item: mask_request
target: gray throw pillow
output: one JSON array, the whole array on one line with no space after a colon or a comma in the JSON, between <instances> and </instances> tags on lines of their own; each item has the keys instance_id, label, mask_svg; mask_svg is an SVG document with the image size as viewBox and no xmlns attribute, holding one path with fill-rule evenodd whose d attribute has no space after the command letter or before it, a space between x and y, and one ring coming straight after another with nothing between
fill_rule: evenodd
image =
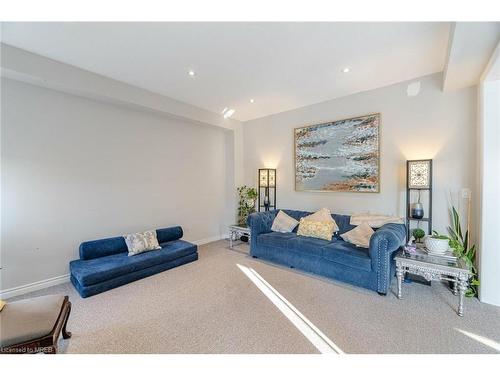
<instances>
[{"instance_id":1,"label":"gray throw pillow","mask_svg":"<svg viewBox=\"0 0 500 375\"><path fill-rule=\"evenodd\" d=\"M128 251L128 256L136 255L146 251L156 250L161 249L158 242L156 235L156 231L146 231L142 233L137 233L125 235L124 238L127 245Z\"/></svg>"},{"instance_id":2,"label":"gray throw pillow","mask_svg":"<svg viewBox=\"0 0 500 375\"><path fill-rule=\"evenodd\" d=\"M274 220L271 229L272 231L284 233L288 233L292 232L299 222L290 216L285 213L284 211L280 210Z\"/></svg>"}]
</instances>

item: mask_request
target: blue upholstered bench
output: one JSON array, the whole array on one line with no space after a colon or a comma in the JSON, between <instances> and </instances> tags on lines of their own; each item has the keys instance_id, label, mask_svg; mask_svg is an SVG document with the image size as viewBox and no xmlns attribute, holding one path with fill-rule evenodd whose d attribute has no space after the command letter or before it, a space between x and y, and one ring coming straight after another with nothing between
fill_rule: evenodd
<instances>
[{"instance_id":1,"label":"blue upholstered bench","mask_svg":"<svg viewBox=\"0 0 500 375\"><path fill-rule=\"evenodd\" d=\"M198 259L197 246L182 240L183 232L180 226L156 230L157 236L161 249L149 251L132 256L128 256L128 250L123 237L116 237L84 242L80 245L79 252L80 259L70 262L71 281L81 296L85 298L154 274L194 261Z\"/></svg>"}]
</instances>

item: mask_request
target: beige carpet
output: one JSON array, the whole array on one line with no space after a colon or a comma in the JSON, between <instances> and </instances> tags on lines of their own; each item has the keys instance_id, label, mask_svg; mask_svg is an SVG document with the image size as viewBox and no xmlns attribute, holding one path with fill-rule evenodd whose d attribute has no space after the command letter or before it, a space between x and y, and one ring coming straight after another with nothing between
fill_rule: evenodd
<instances>
[{"instance_id":1,"label":"beige carpet","mask_svg":"<svg viewBox=\"0 0 500 375\"><path fill-rule=\"evenodd\" d=\"M86 299L80 298L70 283L56 286L29 295L38 295L60 293L68 294L74 306L68 325L74 336L69 340L60 340L60 350L64 353L318 353L316 349L255 286L238 268L237 263L253 268L315 325L346 353L498 353L500 349L500 308L481 303L476 299L465 299L465 317L458 317L455 312L457 299L444 285L434 282L432 287L415 284L404 284L404 300L397 300L394 294L395 279L392 284L393 292L384 297L369 291L250 258L247 245L239 245L236 250L228 250L226 241L219 241L199 247L200 260Z\"/></svg>"}]
</instances>

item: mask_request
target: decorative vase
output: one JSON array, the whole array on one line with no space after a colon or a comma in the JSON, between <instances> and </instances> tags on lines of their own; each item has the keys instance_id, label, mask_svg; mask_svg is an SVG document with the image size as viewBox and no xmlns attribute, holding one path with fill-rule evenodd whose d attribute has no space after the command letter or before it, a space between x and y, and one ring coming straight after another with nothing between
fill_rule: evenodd
<instances>
[{"instance_id":1,"label":"decorative vase","mask_svg":"<svg viewBox=\"0 0 500 375\"><path fill-rule=\"evenodd\" d=\"M411 205L411 207L410 214L412 218L418 219L422 219L424 216L424 212L422 203L415 203Z\"/></svg>"}]
</instances>

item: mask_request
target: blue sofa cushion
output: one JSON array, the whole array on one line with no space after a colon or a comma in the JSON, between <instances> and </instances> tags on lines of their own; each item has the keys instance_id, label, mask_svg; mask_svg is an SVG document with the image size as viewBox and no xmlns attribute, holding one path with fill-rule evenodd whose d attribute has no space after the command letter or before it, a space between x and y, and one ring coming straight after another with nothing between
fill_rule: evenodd
<instances>
[{"instance_id":1,"label":"blue sofa cushion","mask_svg":"<svg viewBox=\"0 0 500 375\"><path fill-rule=\"evenodd\" d=\"M80 259L84 260L88 260L112 255L124 252L128 252L128 250L124 237L120 236L121 237L116 237L97 240L89 241L81 243L79 249L79 253Z\"/></svg>"},{"instance_id":2,"label":"blue sofa cushion","mask_svg":"<svg viewBox=\"0 0 500 375\"><path fill-rule=\"evenodd\" d=\"M322 247L323 257L328 260L334 262L347 266L364 270L371 270L371 259L367 248L358 247L352 244L336 238L332 243L326 246Z\"/></svg>"},{"instance_id":3,"label":"blue sofa cushion","mask_svg":"<svg viewBox=\"0 0 500 375\"><path fill-rule=\"evenodd\" d=\"M257 242L261 245L266 246L277 247L281 248L282 247L286 247L288 240L295 238L298 235L292 233L269 232L271 233L260 234L257 238Z\"/></svg>"},{"instance_id":4,"label":"blue sofa cushion","mask_svg":"<svg viewBox=\"0 0 500 375\"><path fill-rule=\"evenodd\" d=\"M166 242L173 241L177 240L183 237L183 232L182 227L178 226L174 226L174 227L159 229L156 230L158 242L161 244Z\"/></svg>"},{"instance_id":5,"label":"blue sofa cushion","mask_svg":"<svg viewBox=\"0 0 500 375\"><path fill-rule=\"evenodd\" d=\"M177 259L197 252L197 246L182 240L176 240L165 243L161 243L162 249L150 251L129 257L127 252L124 252L99 258L87 260L77 260L70 262L70 268L72 276L77 280L80 285L87 286L102 282L133 272Z\"/></svg>"},{"instance_id":6,"label":"blue sofa cushion","mask_svg":"<svg viewBox=\"0 0 500 375\"><path fill-rule=\"evenodd\" d=\"M71 275L70 279L72 283L83 298L98 294L106 291L158 273L194 261L198 259L198 253L194 253L187 256L175 259L165 263L161 263L157 265L133 272L99 283L88 286L83 286Z\"/></svg>"},{"instance_id":7,"label":"blue sofa cushion","mask_svg":"<svg viewBox=\"0 0 500 375\"><path fill-rule=\"evenodd\" d=\"M287 242L287 248L294 251L304 253L321 257L323 254L322 248L327 245L331 244L331 241L316 238L300 236L295 236L295 238L291 239Z\"/></svg>"}]
</instances>

